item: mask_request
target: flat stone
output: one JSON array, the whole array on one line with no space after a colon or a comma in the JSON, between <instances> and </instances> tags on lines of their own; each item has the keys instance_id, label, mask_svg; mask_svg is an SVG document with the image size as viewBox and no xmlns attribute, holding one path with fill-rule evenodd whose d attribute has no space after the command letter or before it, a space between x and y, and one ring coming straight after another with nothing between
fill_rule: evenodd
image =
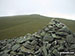
<instances>
[{"instance_id":1,"label":"flat stone","mask_svg":"<svg viewBox=\"0 0 75 56\"><path fill-rule=\"evenodd\" d=\"M24 47L28 49L32 49L34 47L27 42L23 44Z\"/></svg>"},{"instance_id":2,"label":"flat stone","mask_svg":"<svg viewBox=\"0 0 75 56\"><path fill-rule=\"evenodd\" d=\"M25 42L25 38L22 37L18 39L17 40L16 42L18 43L22 43Z\"/></svg>"},{"instance_id":3,"label":"flat stone","mask_svg":"<svg viewBox=\"0 0 75 56\"><path fill-rule=\"evenodd\" d=\"M53 41L54 38L48 34L46 34L43 38L43 40L48 41Z\"/></svg>"},{"instance_id":4,"label":"flat stone","mask_svg":"<svg viewBox=\"0 0 75 56\"><path fill-rule=\"evenodd\" d=\"M70 48L73 49L75 49L75 44L72 44Z\"/></svg>"},{"instance_id":5,"label":"flat stone","mask_svg":"<svg viewBox=\"0 0 75 56\"><path fill-rule=\"evenodd\" d=\"M60 36L65 37L67 34L63 32L56 32L56 35Z\"/></svg>"},{"instance_id":6,"label":"flat stone","mask_svg":"<svg viewBox=\"0 0 75 56\"><path fill-rule=\"evenodd\" d=\"M23 46L21 47L20 48L21 52L24 52L33 53L33 51L28 49Z\"/></svg>"},{"instance_id":7,"label":"flat stone","mask_svg":"<svg viewBox=\"0 0 75 56\"><path fill-rule=\"evenodd\" d=\"M52 53L56 56L60 56L59 52L55 49L54 49Z\"/></svg>"},{"instance_id":8,"label":"flat stone","mask_svg":"<svg viewBox=\"0 0 75 56\"><path fill-rule=\"evenodd\" d=\"M66 38L67 42L71 43L75 43L75 39L72 35L68 35Z\"/></svg>"},{"instance_id":9,"label":"flat stone","mask_svg":"<svg viewBox=\"0 0 75 56\"><path fill-rule=\"evenodd\" d=\"M43 30L48 31L49 31L49 28L47 27Z\"/></svg>"},{"instance_id":10,"label":"flat stone","mask_svg":"<svg viewBox=\"0 0 75 56\"><path fill-rule=\"evenodd\" d=\"M44 47L43 45L42 50L44 54L44 56L47 56L47 50L45 46Z\"/></svg>"},{"instance_id":11,"label":"flat stone","mask_svg":"<svg viewBox=\"0 0 75 56\"><path fill-rule=\"evenodd\" d=\"M45 36L46 33L43 31L39 34L42 36Z\"/></svg>"},{"instance_id":12,"label":"flat stone","mask_svg":"<svg viewBox=\"0 0 75 56\"><path fill-rule=\"evenodd\" d=\"M64 47L62 45L58 47L59 52L60 51L63 51L64 49Z\"/></svg>"},{"instance_id":13,"label":"flat stone","mask_svg":"<svg viewBox=\"0 0 75 56\"><path fill-rule=\"evenodd\" d=\"M17 50L20 46L19 44L15 44L12 48L13 51Z\"/></svg>"},{"instance_id":14,"label":"flat stone","mask_svg":"<svg viewBox=\"0 0 75 56\"><path fill-rule=\"evenodd\" d=\"M31 45L37 45L39 43L35 40L34 39L31 43Z\"/></svg>"}]
</instances>

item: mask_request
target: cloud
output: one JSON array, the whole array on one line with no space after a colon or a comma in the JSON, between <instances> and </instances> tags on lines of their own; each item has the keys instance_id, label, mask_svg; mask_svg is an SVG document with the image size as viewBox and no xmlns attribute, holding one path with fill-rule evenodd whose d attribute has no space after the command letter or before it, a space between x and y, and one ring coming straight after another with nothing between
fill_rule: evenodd
<instances>
[{"instance_id":1,"label":"cloud","mask_svg":"<svg viewBox=\"0 0 75 56\"><path fill-rule=\"evenodd\" d=\"M16 15L29 14L38 14L45 15L51 17L49 16L54 17L59 17L69 19L75 20L75 0L0 0L0 16L1 16L5 15L3 16L9 15L7 16Z\"/></svg>"},{"instance_id":2,"label":"cloud","mask_svg":"<svg viewBox=\"0 0 75 56\"><path fill-rule=\"evenodd\" d=\"M40 14L43 15L50 17L55 17L67 19L71 20L75 20L75 15L67 14L59 13L53 12L49 12L51 13Z\"/></svg>"}]
</instances>

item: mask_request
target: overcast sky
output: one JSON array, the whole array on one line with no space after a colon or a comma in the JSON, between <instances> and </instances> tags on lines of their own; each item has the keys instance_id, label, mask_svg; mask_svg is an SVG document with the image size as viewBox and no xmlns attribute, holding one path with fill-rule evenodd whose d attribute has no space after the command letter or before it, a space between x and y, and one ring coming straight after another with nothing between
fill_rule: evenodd
<instances>
[{"instance_id":1,"label":"overcast sky","mask_svg":"<svg viewBox=\"0 0 75 56\"><path fill-rule=\"evenodd\" d=\"M71 19L75 20L75 0L0 0L0 16L9 16L18 15L22 14L20 15L25 14L25 15L28 14L39 14L51 17L60 17L64 18Z\"/></svg>"}]
</instances>

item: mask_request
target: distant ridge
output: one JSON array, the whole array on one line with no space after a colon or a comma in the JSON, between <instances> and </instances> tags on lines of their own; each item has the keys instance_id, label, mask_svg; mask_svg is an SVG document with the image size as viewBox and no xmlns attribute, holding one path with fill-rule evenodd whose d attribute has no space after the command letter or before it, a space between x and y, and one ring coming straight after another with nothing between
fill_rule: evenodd
<instances>
[{"instance_id":1,"label":"distant ridge","mask_svg":"<svg viewBox=\"0 0 75 56\"><path fill-rule=\"evenodd\" d=\"M24 15L14 15L10 16L8 15L4 16L0 16L0 18L5 17L13 17L24 16L41 16L46 17L57 18L66 19L66 18L56 17L49 16L38 14L26 14L28 15L24 14L26 15L22 14ZM71 20L73 19L68 19L68 17L67 20ZM74 19L74 21L75 21L75 20Z\"/></svg>"}]
</instances>

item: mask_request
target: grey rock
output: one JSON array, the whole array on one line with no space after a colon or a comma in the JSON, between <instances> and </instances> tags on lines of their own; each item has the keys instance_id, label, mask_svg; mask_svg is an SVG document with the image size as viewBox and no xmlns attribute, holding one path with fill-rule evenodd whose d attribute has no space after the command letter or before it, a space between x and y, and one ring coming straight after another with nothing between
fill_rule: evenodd
<instances>
[{"instance_id":1,"label":"grey rock","mask_svg":"<svg viewBox=\"0 0 75 56\"><path fill-rule=\"evenodd\" d=\"M44 54L44 56L45 56L49 55L47 54L47 50L45 46L44 47L43 45L42 50Z\"/></svg>"},{"instance_id":2,"label":"grey rock","mask_svg":"<svg viewBox=\"0 0 75 56\"><path fill-rule=\"evenodd\" d=\"M48 41L53 41L53 37L48 34L46 34L43 39L43 40Z\"/></svg>"},{"instance_id":3,"label":"grey rock","mask_svg":"<svg viewBox=\"0 0 75 56\"><path fill-rule=\"evenodd\" d=\"M20 46L19 44L14 44L16 45L12 46L12 50L14 51L18 49Z\"/></svg>"},{"instance_id":4,"label":"grey rock","mask_svg":"<svg viewBox=\"0 0 75 56\"><path fill-rule=\"evenodd\" d=\"M72 44L70 48L75 49L75 44Z\"/></svg>"},{"instance_id":5,"label":"grey rock","mask_svg":"<svg viewBox=\"0 0 75 56\"><path fill-rule=\"evenodd\" d=\"M29 41L25 43L24 42L23 46L28 49L32 49L33 47L33 46L29 44Z\"/></svg>"},{"instance_id":6,"label":"grey rock","mask_svg":"<svg viewBox=\"0 0 75 56\"><path fill-rule=\"evenodd\" d=\"M67 35L66 39L67 41L67 42L71 43L75 43L75 37L74 39L73 35Z\"/></svg>"},{"instance_id":7,"label":"grey rock","mask_svg":"<svg viewBox=\"0 0 75 56\"><path fill-rule=\"evenodd\" d=\"M17 43L21 43L25 42L25 38L21 37L18 39L17 38Z\"/></svg>"},{"instance_id":8,"label":"grey rock","mask_svg":"<svg viewBox=\"0 0 75 56\"><path fill-rule=\"evenodd\" d=\"M59 52L55 49L54 48L53 53L55 56L60 56Z\"/></svg>"}]
</instances>

